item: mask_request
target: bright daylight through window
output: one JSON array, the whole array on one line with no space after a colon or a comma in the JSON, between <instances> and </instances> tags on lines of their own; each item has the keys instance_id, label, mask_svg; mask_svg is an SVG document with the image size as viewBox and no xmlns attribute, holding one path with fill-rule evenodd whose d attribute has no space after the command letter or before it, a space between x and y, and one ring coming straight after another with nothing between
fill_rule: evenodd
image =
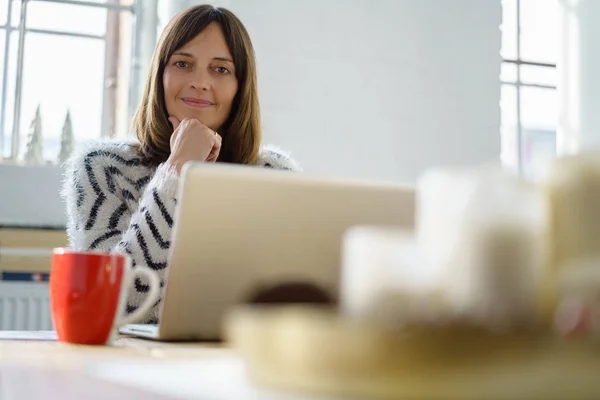
<instances>
[{"instance_id":1,"label":"bright daylight through window","mask_svg":"<svg viewBox=\"0 0 600 400\"><path fill-rule=\"evenodd\" d=\"M502 47L501 54L504 60L501 72L502 158L505 164L522 172L526 177L535 179L543 170L548 161L556 154L556 131L558 111L558 99L556 91L559 33L559 11L558 2L551 0L502 0L503 10L502 37Z\"/></svg>"},{"instance_id":2,"label":"bright daylight through window","mask_svg":"<svg viewBox=\"0 0 600 400\"><path fill-rule=\"evenodd\" d=\"M130 88L133 70L136 4L134 0L0 0L0 62L2 73L0 77L0 160L40 165L59 164L69 155L76 144L94 138L121 136L126 134L131 113Z\"/></svg>"},{"instance_id":3,"label":"bright daylight through window","mask_svg":"<svg viewBox=\"0 0 600 400\"><path fill-rule=\"evenodd\" d=\"M3 72L0 77L0 160L40 164L59 164L75 145L89 139L126 135L135 102L131 96L136 70L131 66L135 49L137 1L131 0L0 0L0 64ZM503 10L502 37L501 108L502 159L505 165L519 170L528 177L533 177L556 152L555 137L558 108L556 90L556 71L558 32L558 5L553 0L502 0Z\"/></svg>"}]
</instances>

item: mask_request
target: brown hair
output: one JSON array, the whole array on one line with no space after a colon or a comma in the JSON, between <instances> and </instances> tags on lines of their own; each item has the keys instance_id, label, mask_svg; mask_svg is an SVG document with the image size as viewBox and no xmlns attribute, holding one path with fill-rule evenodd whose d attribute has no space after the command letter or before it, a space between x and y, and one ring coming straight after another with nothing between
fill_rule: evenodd
<instances>
[{"instance_id":1,"label":"brown hair","mask_svg":"<svg viewBox=\"0 0 600 400\"><path fill-rule=\"evenodd\" d=\"M256 164L261 140L260 125L260 113L257 90L257 82L254 49L247 31L239 19L227 9L210 5L197 5L183 11L174 17L164 29L155 51L142 98L133 120L133 128L140 143L140 150L146 162L155 166L165 161L170 156L170 137L173 129L169 121L164 96L163 75L165 67L173 53L200 34L210 23L215 22L219 24L233 58L238 86L238 90L234 98L229 117L218 131L223 140L219 161L242 164Z\"/></svg>"}]
</instances>

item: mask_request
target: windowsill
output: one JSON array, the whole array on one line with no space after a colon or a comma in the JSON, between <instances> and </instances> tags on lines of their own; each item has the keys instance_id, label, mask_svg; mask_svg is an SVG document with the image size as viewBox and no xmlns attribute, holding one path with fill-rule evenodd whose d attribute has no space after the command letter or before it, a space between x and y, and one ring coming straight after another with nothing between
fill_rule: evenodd
<instances>
[{"instance_id":1,"label":"windowsill","mask_svg":"<svg viewBox=\"0 0 600 400\"><path fill-rule=\"evenodd\" d=\"M50 161L47 162L47 164L29 164L25 163L22 161L16 161L9 159L3 159L1 160L0 161L0 167L4 166L11 167L34 168L61 168L61 166L57 164Z\"/></svg>"},{"instance_id":2,"label":"windowsill","mask_svg":"<svg viewBox=\"0 0 600 400\"><path fill-rule=\"evenodd\" d=\"M0 223L0 230L4 229L9 230L29 230L52 231L64 231L67 227L64 225L47 225L25 224L4 224Z\"/></svg>"}]
</instances>

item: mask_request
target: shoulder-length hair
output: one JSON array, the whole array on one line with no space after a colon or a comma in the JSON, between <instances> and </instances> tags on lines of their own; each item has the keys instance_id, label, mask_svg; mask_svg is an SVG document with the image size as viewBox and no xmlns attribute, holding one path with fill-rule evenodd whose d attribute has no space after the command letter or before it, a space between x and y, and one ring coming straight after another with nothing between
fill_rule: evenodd
<instances>
[{"instance_id":1,"label":"shoulder-length hair","mask_svg":"<svg viewBox=\"0 0 600 400\"><path fill-rule=\"evenodd\" d=\"M173 129L168 120L169 116L165 104L163 78L164 69L173 53L193 39L214 21L219 24L233 58L238 86L238 90L234 98L229 116L218 130L223 139L219 161L242 164L256 164L261 140L260 113L257 89L255 55L249 34L239 19L230 10L210 5L198 5L181 12L172 19L164 30L156 48L140 104L133 119L133 129L140 143L140 150L146 162L154 166L166 161L170 154L170 139Z\"/></svg>"}]
</instances>

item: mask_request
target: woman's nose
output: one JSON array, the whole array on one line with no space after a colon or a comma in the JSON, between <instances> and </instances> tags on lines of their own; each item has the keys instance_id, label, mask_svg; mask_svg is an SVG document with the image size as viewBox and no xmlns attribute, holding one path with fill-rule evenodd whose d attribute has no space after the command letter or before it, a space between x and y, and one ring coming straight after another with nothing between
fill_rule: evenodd
<instances>
[{"instance_id":1,"label":"woman's nose","mask_svg":"<svg viewBox=\"0 0 600 400\"><path fill-rule=\"evenodd\" d=\"M209 74L205 71L199 71L194 74L192 81L190 82L190 86L198 90L202 90L205 91L210 89L211 85L210 78L210 74Z\"/></svg>"}]
</instances>

